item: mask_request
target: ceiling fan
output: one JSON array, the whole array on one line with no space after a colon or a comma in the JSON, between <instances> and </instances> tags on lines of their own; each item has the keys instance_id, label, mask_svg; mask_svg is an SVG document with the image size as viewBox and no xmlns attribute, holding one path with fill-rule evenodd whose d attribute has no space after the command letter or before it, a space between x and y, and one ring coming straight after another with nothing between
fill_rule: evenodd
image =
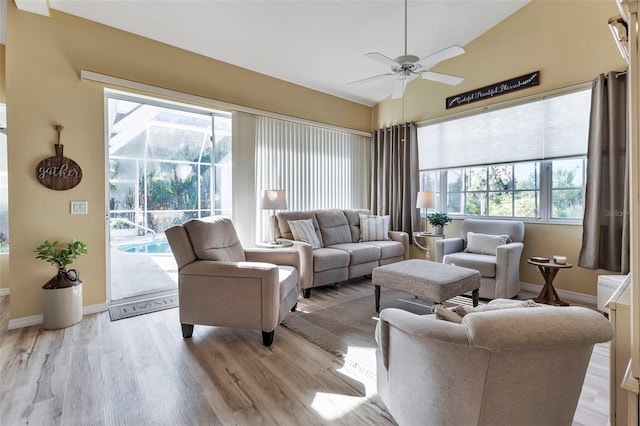
<instances>
[{"instance_id":1,"label":"ceiling fan","mask_svg":"<svg viewBox=\"0 0 640 426\"><path fill-rule=\"evenodd\" d=\"M391 98L398 99L402 97L407 83L415 77L417 77L451 85L457 85L464 81L462 77L430 71L430 68L443 61L465 53L465 51L461 46L453 45L433 54L420 58L417 56L407 54L407 0L404 1L404 55L392 59L378 52L367 53L365 56L390 66L391 72L386 73L347 83L350 85L364 83L372 81L389 76L398 76L394 85Z\"/></svg>"}]
</instances>

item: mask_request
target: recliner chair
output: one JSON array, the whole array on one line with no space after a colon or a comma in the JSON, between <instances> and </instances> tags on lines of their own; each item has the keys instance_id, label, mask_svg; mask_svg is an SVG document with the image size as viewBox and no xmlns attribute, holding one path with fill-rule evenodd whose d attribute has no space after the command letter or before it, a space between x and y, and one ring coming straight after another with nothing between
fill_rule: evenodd
<instances>
[{"instance_id":1,"label":"recliner chair","mask_svg":"<svg viewBox=\"0 0 640 426\"><path fill-rule=\"evenodd\" d=\"M263 345L269 346L273 343L275 329L289 311L295 311L300 291L299 257L298 250L244 249L239 241L231 219L220 215L205 219L189 221L181 225L167 229L165 233L178 266L179 276L179 314L184 338L191 338L195 324L256 329L262 330Z\"/></svg>"},{"instance_id":2,"label":"recliner chair","mask_svg":"<svg viewBox=\"0 0 640 426\"><path fill-rule=\"evenodd\" d=\"M525 231L523 222L519 221L484 219L464 219L460 227L460 237L442 239L436 241L436 248L435 261L478 270L481 275L481 285L478 297L487 299L506 298L512 298L520 292L520 279L519 275L521 255L524 247L523 240ZM468 245L468 232L494 236L505 235L509 237L509 241L494 248L493 253L470 251Z\"/></svg>"}]
</instances>

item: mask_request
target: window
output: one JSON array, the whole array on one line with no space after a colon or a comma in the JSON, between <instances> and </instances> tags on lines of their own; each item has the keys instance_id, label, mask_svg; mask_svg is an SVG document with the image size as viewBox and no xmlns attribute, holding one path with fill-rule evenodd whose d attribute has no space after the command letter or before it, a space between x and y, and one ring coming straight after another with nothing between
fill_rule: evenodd
<instances>
[{"instance_id":1,"label":"window","mask_svg":"<svg viewBox=\"0 0 640 426\"><path fill-rule=\"evenodd\" d=\"M575 221L582 218L584 206L584 191L586 179L586 155L591 91L586 89L510 107L420 127L418 133L420 164L420 191L434 191L439 195L436 210L445 211L451 215L526 218L546 221L555 220Z\"/></svg>"},{"instance_id":2,"label":"window","mask_svg":"<svg viewBox=\"0 0 640 426\"><path fill-rule=\"evenodd\" d=\"M124 94L108 92L107 98L109 133L109 202L111 226L119 229L137 228L137 233L148 231L161 232L174 224L183 222L189 219L231 213L231 118L229 114L207 111Z\"/></svg>"}]
</instances>

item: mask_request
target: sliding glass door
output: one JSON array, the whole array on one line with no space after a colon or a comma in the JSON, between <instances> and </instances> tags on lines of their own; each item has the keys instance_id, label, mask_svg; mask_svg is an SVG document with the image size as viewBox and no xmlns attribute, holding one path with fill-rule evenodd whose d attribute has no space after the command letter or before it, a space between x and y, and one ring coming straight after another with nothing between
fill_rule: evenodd
<instances>
[{"instance_id":1,"label":"sliding glass door","mask_svg":"<svg viewBox=\"0 0 640 426\"><path fill-rule=\"evenodd\" d=\"M108 90L106 94L108 141L108 209L110 252L110 302L147 297L154 294L175 292L177 285L176 265L164 235L165 229L191 219L223 214L231 216L231 115Z\"/></svg>"}]
</instances>

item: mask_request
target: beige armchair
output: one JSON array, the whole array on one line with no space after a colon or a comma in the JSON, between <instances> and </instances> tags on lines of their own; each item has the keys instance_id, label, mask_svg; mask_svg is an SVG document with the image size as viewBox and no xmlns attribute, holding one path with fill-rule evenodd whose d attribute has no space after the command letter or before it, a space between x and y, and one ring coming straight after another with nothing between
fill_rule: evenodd
<instances>
[{"instance_id":1,"label":"beige armchair","mask_svg":"<svg viewBox=\"0 0 640 426\"><path fill-rule=\"evenodd\" d=\"M523 222L507 220L473 219L464 219L460 226L460 237L448 238L436 241L436 250L435 261L478 270L481 275L481 285L478 297L487 299L506 298L512 298L520 292L520 259L524 246L523 242L525 230ZM492 245L492 241L486 241L489 236L508 236L508 240L501 244ZM473 233L474 239L478 244L471 247L468 233Z\"/></svg>"},{"instance_id":2,"label":"beige armchair","mask_svg":"<svg viewBox=\"0 0 640 426\"><path fill-rule=\"evenodd\" d=\"M536 426L571 425L594 344L611 340L613 336L612 327L603 316L592 310L580 307L543 307L510 308L466 314L461 324L437 319L432 315L421 316L397 309L386 309L381 312L376 331L377 348L377 385L379 394L391 414L399 425L503 425ZM496 302L503 304L510 301L502 299L490 302L489 306Z\"/></svg>"},{"instance_id":3,"label":"beige armchair","mask_svg":"<svg viewBox=\"0 0 640 426\"><path fill-rule=\"evenodd\" d=\"M190 338L195 324L216 326L261 329L264 346L270 346L273 341L275 329L289 311L295 311L300 290L299 277L299 255L296 250L244 249L238 239L234 226L229 218L217 216L201 220L191 220L180 226L172 227L165 232L178 266L179 276L179 311L183 337Z\"/></svg>"}]
</instances>

